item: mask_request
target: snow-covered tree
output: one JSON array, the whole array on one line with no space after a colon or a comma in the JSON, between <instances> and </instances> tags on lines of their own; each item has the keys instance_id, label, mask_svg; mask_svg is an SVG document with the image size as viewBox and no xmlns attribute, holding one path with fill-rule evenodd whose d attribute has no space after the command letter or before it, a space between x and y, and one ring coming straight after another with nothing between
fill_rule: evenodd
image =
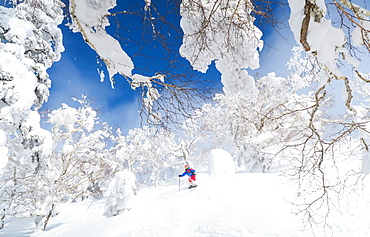
<instances>
[{"instance_id":1,"label":"snow-covered tree","mask_svg":"<svg viewBox=\"0 0 370 237\"><path fill-rule=\"evenodd\" d=\"M140 73L133 74L132 72L135 67L131 57L122 46L123 42L116 36L114 37L107 32L106 27L111 26L110 19L117 19L117 16L124 16L126 11L115 12L114 7L120 3L114 0L105 1L85 0L69 0L69 11L71 16L71 20L70 28L75 32L81 34L87 44L97 53L99 57L105 64L107 68L112 87L114 87L114 75L119 74L125 77L131 86L131 88L140 92L142 96L143 113L147 114L147 123L163 124L163 121L175 121L174 117L168 115L173 114L189 114L185 109L177 110L175 106L186 104L192 104L187 102L194 101L193 96L197 93L192 93L191 84L194 83L172 75L173 71L163 74L163 70L159 71L155 71L152 75L148 75L149 70L145 70L145 73ZM131 19L134 21L144 22L153 20L155 17L164 18L162 15L147 17L147 15L152 15L151 8L151 1L144 1L142 6L132 4L132 8L138 7L137 11L142 15L137 19ZM152 42L151 35L159 33L153 24L150 26L155 28L147 34ZM161 33L167 35L168 38L171 33L178 35L180 30L172 30L170 26L170 33ZM127 21L123 25L119 22L116 24L125 28ZM173 43L169 43L168 49L173 47ZM177 80L168 81L172 76ZM164 92L160 94L160 90L165 88ZM128 40L129 45L134 41ZM165 4L172 5L171 1ZM160 102L164 99L167 103ZM104 80L104 74L100 75ZM200 86L202 83L196 83ZM135 17L136 13L131 16ZM137 31L133 29L129 31ZM167 20L163 19L164 23ZM156 37L158 39L163 37ZM184 83L177 83L180 81Z\"/></svg>"},{"instance_id":2,"label":"snow-covered tree","mask_svg":"<svg viewBox=\"0 0 370 237\"><path fill-rule=\"evenodd\" d=\"M118 169L118 163L110 153L108 148L110 132L106 124L100 124L96 112L91 107L84 96L79 102L81 107L76 109L63 104L61 108L50 112L48 122L53 125L50 141L52 141L52 152L43 169L43 173L35 172L38 163L30 163L29 158L33 151L23 149L20 138L14 137L9 148L11 156L2 176L0 194L1 192L2 207L6 209L6 214L18 217L34 217L39 230L45 230L50 217L54 215L60 201L64 198L72 199L84 196L102 196L110 181Z\"/></svg>"},{"instance_id":3,"label":"snow-covered tree","mask_svg":"<svg viewBox=\"0 0 370 237\"><path fill-rule=\"evenodd\" d=\"M184 111L183 115L190 115L189 110L193 106L185 106L188 102L183 98L192 99L194 95L187 90L194 91L194 87L181 85L167 80L174 73L170 71L162 71L148 76L136 74L132 76L132 71L135 66L130 56L117 38L123 37L110 35L106 30L112 20L122 16L141 17L149 27L142 27L152 32L144 37L169 42L164 46L173 53L173 39L168 35L181 35L183 40L179 53L189 61L195 70L205 72L212 61L216 62L216 67L221 73L225 92L231 94L236 93L245 98L256 99L257 90L253 78L247 74L246 68L259 68L258 51L262 48L261 31L256 25L256 18L268 21L273 18L272 14L277 5L285 3L281 1L266 4L262 1L230 1L222 0L214 2L188 0L174 3L162 2L142 1L142 6L137 9L133 7L129 9L130 4L123 6L129 8L122 11L116 11L114 7L119 3L115 1L101 1L83 0L79 1L71 0L68 4L71 22L70 27L75 32L80 32L85 40L106 64L113 85L113 76L118 73L126 77L134 89L141 88L143 93L143 103L146 107L152 121L159 123L162 118L173 122L177 111ZM368 11L359 5L354 4L346 0L340 1L334 1L331 8L325 6L332 1L317 0L300 0L288 2L291 9L290 24L297 40L302 44L306 51L315 56L326 73L320 80L325 85L329 85L326 77L343 80L348 95L345 103L349 109L354 110L349 106L352 97L349 77L342 77L336 65L339 60L339 55L343 55L345 59L358 72L359 78L364 79L358 68L359 63L350 56L357 49L367 45L367 23ZM183 34L178 30L171 31L174 27L167 17L170 13L160 11L156 4L167 4L164 9L180 9L181 20L180 24ZM52 9L60 10L59 2L45 2L45 11ZM158 24L169 24L171 32L166 35ZM336 19L331 15L326 14L329 9L338 11L340 19ZM15 8L24 10L23 2L14 2ZM24 1L24 5L29 3L30 9L39 3L34 1ZM51 45L56 52L60 52L59 41ZM114 27L126 29L123 22L119 21ZM155 112L161 109L167 111L166 116ZM167 95L170 103L166 104L161 99ZM341 20L341 25L336 29L335 20ZM342 30L353 29L353 34L347 34ZM175 93L171 88L175 88L180 93ZM53 40L61 37L52 37ZM173 64L172 58L168 60ZM123 34L127 33L122 29Z\"/></svg>"},{"instance_id":4,"label":"snow-covered tree","mask_svg":"<svg viewBox=\"0 0 370 237\"><path fill-rule=\"evenodd\" d=\"M99 123L96 111L91 106L84 95L81 99L74 99L81 105L77 109L70 107L65 104L59 109L50 112L48 122L52 124L53 148L53 153L50 160L49 170L45 170L45 174L50 176L46 185L45 190L47 193L44 199L39 199L41 204L39 208L41 215L42 226L41 229L44 230L52 212L56 209L59 202L64 198L76 198L86 196L101 196L107 187L110 181L117 169L118 163L113 160L109 152L108 146L110 135L110 131L107 125ZM44 213L47 209L47 214Z\"/></svg>"},{"instance_id":5,"label":"snow-covered tree","mask_svg":"<svg viewBox=\"0 0 370 237\"><path fill-rule=\"evenodd\" d=\"M37 200L44 201L46 193L39 191L44 189L46 180L51 177L43 172L49 168L51 151L51 137L49 132L40 128L40 117L37 110L49 97L50 80L46 71L56 61L60 60L60 54L64 49L62 45L62 35L58 25L63 21L62 2L55 0L46 0L34 1L30 0L15 3L12 7L7 8L0 6L0 79L2 83L0 113L0 134L1 139L0 146L1 157L0 162L0 168L2 176L1 197L5 214L19 216L36 215Z\"/></svg>"},{"instance_id":6,"label":"snow-covered tree","mask_svg":"<svg viewBox=\"0 0 370 237\"><path fill-rule=\"evenodd\" d=\"M63 104L60 109L52 111L49 117L49 121L53 126L53 146L54 150L52 160L52 162L58 172L58 178L56 182L60 189L66 191L63 195L73 197L85 195L101 195L111 178L118 168L118 164L110 154L108 147L110 143L111 133L107 125L99 122L96 111L90 105L84 96L81 100L76 100L81 104L81 108L76 109Z\"/></svg>"},{"instance_id":7,"label":"snow-covered tree","mask_svg":"<svg viewBox=\"0 0 370 237\"><path fill-rule=\"evenodd\" d=\"M357 94L364 94L367 89L369 81L366 76L367 68L362 67L361 63L368 56L364 54L363 49L369 53L369 42L368 33L370 29L369 19L370 13L365 7L366 1L356 4L346 0L340 1L334 1L331 6L323 0L313 1L301 1L288 1L291 9L290 25L295 37L296 41L301 44L306 52L317 60L321 75L318 79L318 86L316 92L319 98L329 90L334 81L343 81L342 86L342 100L347 110L346 118L347 128L342 130L338 137L348 134L356 127L362 130L361 134L365 147L367 146L368 133L366 129L362 129L364 123L367 124L367 119L364 120L364 110L368 110L368 105L357 99ZM352 70L341 70L341 66L350 68ZM320 100L317 100L318 106L320 106ZM353 126L348 125L353 122ZM364 159L366 161L366 152ZM347 72L353 72L353 74Z\"/></svg>"},{"instance_id":8,"label":"snow-covered tree","mask_svg":"<svg viewBox=\"0 0 370 237\"><path fill-rule=\"evenodd\" d=\"M367 174L369 170L368 147L369 132L368 127L369 118L368 113L369 107L363 95L367 95L369 81L367 77L368 68L364 67L368 58L369 49L368 45L369 19L370 14L366 8L366 1L359 1L355 2L345 0L341 1L330 1L318 0L314 1L301 0L297 1L289 1L291 12L289 23L297 42L302 45L307 54L317 62L316 69L320 72L316 80L316 85L310 89L315 95L315 104L310 113L310 121L309 125L310 135L300 147L302 155L296 160L300 165L293 171L309 196L306 200L306 205L303 211L308 219L312 220L319 208L327 211L322 215L326 217L335 204L331 198L337 195L339 190L351 183L347 180L355 176L359 180L361 167L356 167L356 165L338 166L339 161L335 158L340 154L338 150L342 147L347 147L353 155L353 164L356 164L357 154L362 149L364 154L362 167L363 173ZM340 85L338 103L337 107L345 107L345 113L331 113L323 108L323 103L332 91L333 85ZM324 117L325 126L321 126L313 121ZM345 172L339 168L344 167L350 169ZM311 73L306 69L304 73Z\"/></svg>"},{"instance_id":9,"label":"snow-covered tree","mask_svg":"<svg viewBox=\"0 0 370 237\"><path fill-rule=\"evenodd\" d=\"M142 128L137 128L129 130L128 135L124 137L118 130L117 143L114 149L117 157L123 165L123 167L136 174L138 183L142 185L144 184L149 185L157 185L160 178L161 179L167 179L173 177L174 173L173 165L179 163L179 157L183 157L179 149L179 146L175 140L174 134L168 131L155 128L151 128L146 126Z\"/></svg>"},{"instance_id":10,"label":"snow-covered tree","mask_svg":"<svg viewBox=\"0 0 370 237\"><path fill-rule=\"evenodd\" d=\"M15 2L13 6L8 8L0 6L0 79L2 83L2 87L0 95L0 135L1 138L0 147L1 156L0 161L0 168L5 166L8 155L7 144L9 136L21 136L23 139L24 149L28 149L32 150L32 161L38 163L36 167L38 171L46 161L42 161L49 155L50 149L43 147L44 140L48 138L48 134L39 127L40 120L37 110L49 96L50 80L46 71L56 61L60 60L60 54L64 49L62 45L62 36L61 31L57 26L63 21L62 2L57 0L26 0L28 1Z\"/></svg>"},{"instance_id":11,"label":"snow-covered tree","mask_svg":"<svg viewBox=\"0 0 370 237\"><path fill-rule=\"evenodd\" d=\"M266 172L271 166L276 156L280 153L280 157L287 155L283 152L288 145L292 145L293 141L299 143L309 133L308 129L310 118L309 113L315 103L315 99L313 95L298 94L297 91L312 83L313 79L307 75L304 78L301 71L295 71L290 77L286 78L278 77L273 73L256 80L256 86L258 94L255 100L249 100L244 98L238 94L217 94L214 99L214 104L205 104L191 119L187 120L184 125L187 132L192 137L200 136L204 138L198 140L202 148L211 149L218 147L223 148L231 152L237 165L248 171L261 171ZM300 51L294 49L295 59ZM294 71L299 69L296 64Z\"/></svg>"}]
</instances>

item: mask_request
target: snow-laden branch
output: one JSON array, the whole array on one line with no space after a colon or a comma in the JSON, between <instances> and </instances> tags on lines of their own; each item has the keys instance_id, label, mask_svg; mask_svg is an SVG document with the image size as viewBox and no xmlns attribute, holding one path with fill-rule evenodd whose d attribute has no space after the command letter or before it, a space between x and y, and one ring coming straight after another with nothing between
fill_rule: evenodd
<instances>
[{"instance_id":1,"label":"snow-laden branch","mask_svg":"<svg viewBox=\"0 0 370 237\"><path fill-rule=\"evenodd\" d=\"M152 85L157 84L165 86L174 86L164 83L164 75L158 74L154 76L132 75L132 71L134 68L134 64L129 56L122 48L119 42L115 38L108 34L105 28L110 25L109 21L107 17L111 15L108 11L116 6L116 0L108 1L80 0L70 0L70 10L73 22L70 27L74 32L80 32L82 35L85 41L99 56L105 63L108 71L112 87L114 87L114 75L119 74L127 78L133 89L142 86L152 93L147 93L144 98L146 107L149 112L152 108L153 102L159 98L159 91ZM152 3L148 0L145 3L145 8L149 8ZM155 94L158 96L150 96Z\"/></svg>"},{"instance_id":2,"label":"snow-laden branch","mask_svg":"<svg viewBox=\"0 0 370 237\"><path fill-rule=\"evenodd\" d=\"M341 75L340 71L335 67L338 60L339 53L346 52L344 45L346 43L346 39L343 30L333 27L330 19L322 18L326 13L326 8L323 0L314 1L304 0L290 0L289 3L291 10L291 15L289 20L290 26L297 42L303 42L302 44L306 51L313 53L321 64L326 65L331 72L339 76Z\"/></svg>"},{"instance_id":3,"label":"snow-laden branch","mask_svg":"<svg viewBox=\"0 0 370 237\"><path fill-rule=\"evenodd\" d=\"M121 47L118 41L111 36L106 32L105 27L109 25L109 21L105 16L109 13L108 10L113 8L117 5L115 1L103 1L99 2L88 0L70 0L70 10L73 20L71 27L74 32L80 32L87 44L96 51L96 52L106 64L109 74L110 79L112 80L113 76L118 73L127 77L131 77L131 72L134 67L134 65L131 59Z\"/></svg>"},{"instance_id":4,"label":"snow-laden branch","mask_svg":"<svg viewBox=\"0 0 370 237\"><path fill-rule=\"evenodd\" d=\"M370 52L370 38L369 40L370 24L369 19L370 15L370 11L350 2L346 0L341 0L339 1L334 1L335 5L341 14L345 16L353 25L355 27L351 35L354 46L364 46ZM342 2L343 6L340 4Z\"/></svg>"},{"instance_id":5,"label":"snow-laden branch","mask_svg":"<svg viewBox=\"0 0 370 237\"><path fill-rule=\"evenodd\" d=\"M304 144L302 151L302 162L296 175L302 180L312 178L312 174L317 175L317 197L309 201L307 207L304 211L310 221L314 211L313 206L320 205L318 209L327 208L325 219L329 211L330 203L329 192L336 192L337 185L342 185L339 179L332 181L332 177L328 175L327 167L336 167L336 159L330 160L330 153L334 152L334 147L342 141L349 138L352 132L357 131L358 140L364 145L362 161L362 171L364 175L370 173L370 154L368 150L369 139L368 118L368 105L369 99L360 97L369 95L370 81L367 76L360 71L360 62L351 55L361 54L359 47L365 47L370 53L370 47L368 34L370 28L369 11L347 0L333 0L333 6L337 11L338 15L327 14L325 0L290 0L289 5L291 9L291 14L289 22L297 43L300 43L308 54L314 57L321 72L319 78L315 95L315 105L310 112L310 122L308 127L311 133ZM347 114L341 118L341 122L333 121L325 124L340 124L338 131L328 136L328 130L322 131L322 125L316 122L324 106L325 94L332 80L343 80L342 95L343 104L347 110ZM346 62L356 76L351 75L340 67L341 63L347 68ZM339 24L332 24L331 19L339 19ZM308 165L307 159L308 157L312 165ZM311 149L308 143L315 144Z\"/></svg>"},{"instance_id":6,"label":"snow-laden branch","mask_svg":"<svg viewBox=\"0 0 370 237\"><path fill-rule=\"evenodd\" d=\"M361 7L358 5L351 2L347 0L339 0L339 2L343 4L345 6L350 9L357 15L362 15L370 17L370 11ZM337 3L337 1L334 2Z\"/></svg>"},{"instance_id":7,"label":"snow-laden branch","mask_svg":"<svg viewBox=\"0 0 370 237\"><path fill-rule=\"evenodd\" d=\"M356 70L359 68L359 62L352 57L345 46L348 41L343 30L340 29L333 26L330 19L325 19L326 11L325 0L300 0L294 1L290 0L289 3L291 10L291 16L289 22L295 37L296 41L301 43L305 50L316 57L324 73L321 79L320 86L327 84L331 81L326 79L329 77L338 80L343 80L344 82L346 93L343 94L343 100L348 110L354 112L353 108L351 106L353 96L348 77L343 75L337 66L340 55L345 60ZM344 10L340 5L336 8ZM347 2L345 6L349 6Z\"/></svg>"},{"instance_id":8,"label":"snow-laden branch","mask_svg":"<svg viewBox=\"0 0 370 237\"><path fill-rule=\"evenodd\" d=\"M250 68L254 69L259 67L259 56L258 49L262 48L263 44L261 40L262 32L253 24L255 19L250 15L253 9L252 3L249 0L245 1L227 1L223 0L213 1L202 0L198 1L192 0L183 0L180 9L181 18L180 25L184 33L183 42L180 48L180 54L188 60L195 70L205 73L212 61L216 61L216 68L220 71L222 75L221 79L224 86L225 93L233 94L237 93L246 97L254 97L257 93L253 78L243 69Z\"/></svg>"}]
</instances>

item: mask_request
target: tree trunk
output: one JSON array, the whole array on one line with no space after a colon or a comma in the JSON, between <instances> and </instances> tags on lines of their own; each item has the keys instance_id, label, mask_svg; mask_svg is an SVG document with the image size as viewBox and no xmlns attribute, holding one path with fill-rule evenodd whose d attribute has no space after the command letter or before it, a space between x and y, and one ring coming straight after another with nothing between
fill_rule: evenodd
<instances>
[{"instance_id":1,"label":"tree trunk","mask_svg":"<svg viewBox=\"0 0 370 237\"><path fill-rule=\"evenodd\" d=\"M53 212L55 207L55 206L54 202L51 206L51 208L46 216L44 217L42 221L44 223L39 223L42 224L41 230L44 231L45 231L46 228L49 220L52 215Z\"/></svg>"}]
</instances>

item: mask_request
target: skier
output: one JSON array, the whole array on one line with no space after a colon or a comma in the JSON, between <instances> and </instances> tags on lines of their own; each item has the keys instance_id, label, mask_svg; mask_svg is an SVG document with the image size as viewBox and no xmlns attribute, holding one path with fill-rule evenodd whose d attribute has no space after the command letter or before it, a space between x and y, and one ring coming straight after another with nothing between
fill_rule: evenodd
<instances>
[{"instance_id":1,"label":"skier","mask_svg":"<svg viewBox=\"0 0 370 237\"><path fill-rule=\"evenodd\" d=\"M185 172L182 174L178 176L180 177L184 177L182 176L188 175L189 177L188 181L189 181L190 184L189 189L197 187L196 183L195 185L196 177L195 170L189 167L189 165L185 165Z\"/></svg>"}]
</instances>

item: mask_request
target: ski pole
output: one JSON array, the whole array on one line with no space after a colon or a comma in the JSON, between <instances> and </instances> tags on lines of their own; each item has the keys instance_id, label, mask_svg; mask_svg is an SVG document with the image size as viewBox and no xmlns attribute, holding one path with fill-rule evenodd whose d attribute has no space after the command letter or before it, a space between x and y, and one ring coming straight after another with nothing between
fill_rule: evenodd
<instances>
[{"instance_id":1,"label":"ski pole","mask_svg":"<svg viewBox=\"0 0 370 237\"><path fill-rule=\"evenodd\" d=\"M179 192L180 190L180 176L179 178Z\"/></svg>"}]
</instances>

